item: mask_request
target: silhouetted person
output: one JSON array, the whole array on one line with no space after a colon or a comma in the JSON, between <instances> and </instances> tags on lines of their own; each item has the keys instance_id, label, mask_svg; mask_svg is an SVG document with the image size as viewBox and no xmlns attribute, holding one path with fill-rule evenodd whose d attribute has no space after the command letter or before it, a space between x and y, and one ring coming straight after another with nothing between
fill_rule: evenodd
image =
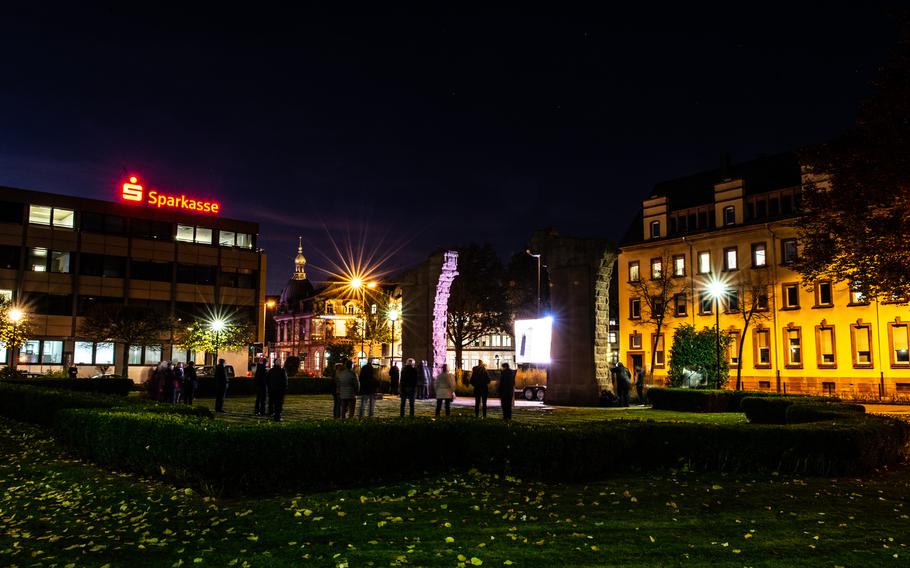
<instances>
[{"instance_id":1,"label":"silhouetted person","mask_svg":"<svg viewBox=\"0 0 910 568\"><path fill-rule=\"evenodd\" d=\"M397 395L399 391L399 386L400 372L397 366L393 364L389 370L390 386L390 394Z\"/></svg>"},{"instance_id":2,"label":"silhouetted person","mask_svg":"<svg viewBox=\"0 0 910 568\"><path fill-rule=\"evenodd\" d=\"M615 368L615 373L617 389L617 393L619 406L625 407L629 407L629 396L631 385L631 376L628 369L620 362L618 362Z\"/></svg>"},{"instance_id":3,"label":"silhouetted person","mask_svg":"<svg viewBox=\"0 0 910 568\"><path fill-rule=\"evenodd\" d=\"M358 416L362 418L364 415L365 407L368 407L368 416L372 418L374 414L375 396L379 383L377 376L377 372L368 360L362 367L360 371L359 381L360 387L360 406L358 412Z\"/></svg>"},{"instance_id":4,"label":"silhouetted person","mask_svg":"<svg viewBox=\"0 0 910 568\"><path fill-rule=\"evenodd\" d=\"M636 366L635 369L636 377L636 381L635 385L638 399L638 403L643 406L646 404L644 392L645 382L645 370L640 366Z\"/></svg>"},{"instance_id":5,"label":"silhouetted person","mask_svg":"<svg viewBox=\"0 0 910 568\"><path fill-rule=\"evenodd\" d=\"M489 393L489 385L491 380L483 362L478 360L478 365L473 368L470 380L470 383L474 389L475 403L475 417L480 416L482 406L482 416L485 418L487 414L487 401Z\"/></svg>"},{"instance_id":6,"label":"silhouetted person","mask_svg":"<svg viewBox=\"0 0 910 568\"><path fill-rule=\"evenodd\" d=\"M184 400L187 404L192 405L194 400L195 393L198 387L198 378L194 361L190 361L184 370Z\"/></svg>"},{"instance_id":7,"label":"silhouetted person","mask_svg":"<svg viewBox=\"0 0 910 568\"><path fill-rule=\"evenodd\" d=\"M511 421L514 398L516 375L516 371L511 369L509 363L503 363L501 367L501 372L498 384L498 392L501 404L503 418Z\"/></svg>"},{"instance_id":8,"label":"silhouetted person","mask_svg":"<svg viewBox=\"0 0 910 568\"><path fill-rule=\"evenodd\" d=\"M223 405L229 385L225 367L225 359L219 359L214 371L214 376L216 384L216 393L215 412L223 412Z\"/></svg>"},{"instance_id":9,"label":"silhouetted person","mask_svg":"<svg viewBox=\"0 0 910 568\"><path fill-rule=\"evenodd\" d=\"M407 400L410 404L410 416L414 417L414 409L415 399L418 377L414 359L409 358L404 368L401 373L400 388L400 416L405 417L405 406Z\"/></svg>"},{"instance_id":10,"label":"silhouetted person","mask_svg":"<svg viewBox=\"0 0 910 568\"><path fill-rule=\"evenodd\" d=\"M275 421L281 421L281 416L283 408L284 397L288 387L288 375L286 369L278 365L274 365L267 373L268 393L269 398L273 400L273 417Z\"/></svg>"},{"instance_id":11,"label":"silhouetted person","mask_svg":"<svg viewBox=\"0 0 910 568\"><path fill-rule=\"evenodd\" d=\"M254 414L258 416L265 416L266 404L266 400L268 396L268 374L264 359L260 359L257 364L254 375L254 379L256 387L256 398L254 408Z\"/></svg>"},{"instance_id":12,"label":"silhouetted person","mask_svg":"<svg viewBox=\"0 0 910 568\"><path fill-rule=\"evenodd\" d=\"M357 377L352 370L352 360L344 360L344 369L338 374L337 385L338 394L341 402L341 418L344 419L348 417L353 418L356 404L356 396L359 390L359 382Z\"/></svg>"}]
</instances>

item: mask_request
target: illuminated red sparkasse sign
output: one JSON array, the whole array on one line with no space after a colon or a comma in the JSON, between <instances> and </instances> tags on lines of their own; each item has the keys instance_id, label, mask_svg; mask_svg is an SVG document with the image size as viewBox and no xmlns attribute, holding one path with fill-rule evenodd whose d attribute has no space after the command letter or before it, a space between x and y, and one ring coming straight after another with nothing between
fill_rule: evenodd
<instances>
[{"instance_id":1,"label":"illuminated red sparkasse sign","mask_svg":"<svg viewBox=\"0 0 910 568\"><path fill-rule=\"evenodd\" d=\"M219 214L221 209L220 202L189 198L185 194L177 195L170 194L154 189L150 189L146 192L136 176L130 176L129 180L122 185L121 199L130 202L143 203L158 208L176 209L199 213Z\"/></svg>"}]
</instances>

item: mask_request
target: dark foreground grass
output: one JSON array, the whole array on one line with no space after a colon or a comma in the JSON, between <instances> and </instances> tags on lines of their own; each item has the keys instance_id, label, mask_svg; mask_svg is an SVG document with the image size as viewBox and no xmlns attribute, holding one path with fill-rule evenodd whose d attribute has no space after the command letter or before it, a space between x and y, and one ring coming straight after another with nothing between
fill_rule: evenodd
<instances>
[{"instance_id":1,"label":"dark foreground grass","mask_svg":"<svg viewBox=\"0 0 910 568\"><path fill-rule=\"evenodd\" d=\"M676 472L644 473L586 485L552 485L468 473L429 478L415 483L255 500L227 501L201 497L191 491L103 470L65 456L44 430L0 418L0 566L334 566L658 566L906 566L910 557L910 469L859 479L837 479L729 476ZM402 442L402 451L420 451Z\"/></svg>"}]
</instances>

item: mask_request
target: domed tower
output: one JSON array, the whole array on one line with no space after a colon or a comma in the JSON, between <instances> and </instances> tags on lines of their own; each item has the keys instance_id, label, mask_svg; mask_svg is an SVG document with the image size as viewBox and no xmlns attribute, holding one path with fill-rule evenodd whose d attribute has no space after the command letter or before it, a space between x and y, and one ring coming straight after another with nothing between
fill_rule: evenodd
<instances>
[{"instance_id":1,"label":"domed tower","mask_svg":"<svg viewBox=\"0 0 910 568\"><path fill-rule=\"evenodd\" d=\"M293 280L305 280L307 279L305 271L306 260L302 252L302 237L298 237L298 244L297 255L294 260L295 268L295 272L293 276Z\"/></svg>"}]
</instances>

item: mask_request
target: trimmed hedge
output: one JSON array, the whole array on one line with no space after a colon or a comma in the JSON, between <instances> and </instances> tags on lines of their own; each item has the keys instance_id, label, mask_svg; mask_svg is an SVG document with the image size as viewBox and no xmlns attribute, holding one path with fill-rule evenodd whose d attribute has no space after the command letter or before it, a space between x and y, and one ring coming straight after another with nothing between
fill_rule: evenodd
<instances>
[{"instance_id":1,"label":"trimmed hedge","mask_svg":"<svg viewBox=\"0 0 910 568\"><path fill-rule=\"evenodd\" d=\"M329 378L297 377L290 377L287 394L331 394L334 387L334 380ZM227 396L255 396L257 388L254 378L249 377L235 377L229 381ZM197 397L215 397L216 389L216 383L213 377L203 377L198 380Z\"/></svg>"},{"instance_id":2,"label":"trimmed hedge","mask_svg":"<svg viewBox=\"0 0 910 568\"><path fill-rule=\"evenodd\" d=\"M742 409L750 423L763 424L788 424L787 414L790 407L795 405L807 406L820 410L840 412L854 412L858 409L864 413L864 408L860 405L839 403L837 398L828 397L791 396L778 396L774 397L745 397L741 403ZM802 422L809 421L813 411L797 411L797 415Z\"/></svg>"},{"instance_id":3,"label":"trimmed hedge","mask_svg":"<svg viewBox=\"0 0 910 568\"><path fill-rule=\"evenodd\" d=\"M84 456L101 463L200 487L208 493L259 494L391 481L455 469L476 468L483 471L561 481L595 480L615 472L648 467L681 467L729 471L775 471L825 475L863 472L903 461L910 436L910 424L884 417L863 417L847 422L787 426L727 425L641 421L607 421L575 424L560 427L465 419L430 420L316 421L284 423L235 424L177 415L113 412L106 410L67 410L60 412L57 433L59 439ZM404 438L413 451L400 451Z\"/></svg>"},{"instance_id":4,"label":"trimmed hedge","mask_svg":"<svg viewBox=\"0 0 910 568\"><path fill-rule=\"evenodd\" d=\"M37 378L35 379L8 379L3 381L4 384L16 384L81 392L90 392L126 396L136 388L135 382L128 378L103 378L49 379Z\"/></svg>"},{"instance_id":5,"label":"trimmed hedge","mask_svg":"<svg viewBox=\"0 0 910 568\"><path fill-rule=\"evenodd\" d=\"M119 410L191 415L212 418L212 413L206 407L155 403L143 399L93 393L86 393L44 388L30 385L10 384L4 382L0 384L0 414L20 421L46 425L54 425L58 412L68 409L115 409Z\"/></svg>"},{"instance_id":6,"label":"trimmed hedge","mask_svg":"<svg viewBox=\"0 0 910 568\"><path fill-rule=\"evenodd\" d=\"M794 395L782 396L775 392L755 391L736 391L721 389L655 388L647 389L647 396L654 409L688 412L743 412L742 403L743 398L781 398L810 401L840 401L835 397L818 397Z\"/></svg>"},{"instance_id":7,"label":"trimmed hedge","mask_svg":"<svg viewBox=\"0 0 910 568\"><path fill-rule=\"evenodd\" d=\"M787 424L798 424L831 420L850 420L855 419L865 414L865 407L859 404L837 403L809 404L797 403L789 406L785 412L785 420Z\"/></svg>"}]
</instances>

